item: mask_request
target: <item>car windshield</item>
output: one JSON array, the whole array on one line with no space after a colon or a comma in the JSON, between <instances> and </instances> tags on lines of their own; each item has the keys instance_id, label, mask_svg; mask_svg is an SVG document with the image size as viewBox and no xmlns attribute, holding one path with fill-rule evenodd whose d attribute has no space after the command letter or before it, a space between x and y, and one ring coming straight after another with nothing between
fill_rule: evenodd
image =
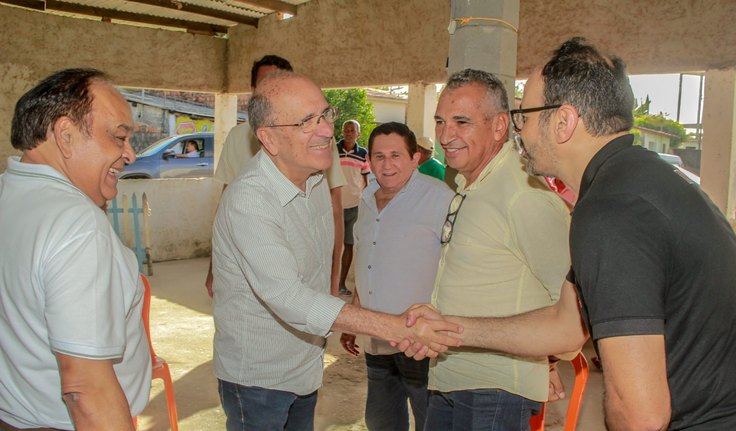
<instances>
[{"instance_id":1,"label":"car windshield","mask_svg":"<svg viewBox=\"0 0 736 431\"><path fill-rule=\"evenodd\" d=\"M174 136L170 137L164 138L154 143L136 155L138 157L142 157L149 156L155 154L161 150L164 147L168 145L173 141L179 138L179 136Z\"/></svg>"}]
</instances>

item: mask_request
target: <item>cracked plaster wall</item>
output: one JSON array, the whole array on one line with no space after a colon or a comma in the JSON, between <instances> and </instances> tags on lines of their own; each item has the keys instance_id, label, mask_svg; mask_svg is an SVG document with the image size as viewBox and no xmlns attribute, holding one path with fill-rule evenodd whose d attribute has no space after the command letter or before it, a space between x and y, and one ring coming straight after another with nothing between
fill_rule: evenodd
<instances>
[{"instance_id":1,"label":"cracked plaster wall","mask_svg":"<svg viewBox=\"0 0 736 431\"><path fill-rule=\"evenodd\" d=\"M250 92L250 69L253 61L268 53L275 53L287 58L298 71L311 77L321 86L333 88L392 84L414 82L442 82L446 77L446 64L449 46L448 24L450 13L450 2L446 0L363 0L359 1L337 0L314 0L299 7L297 16L291 19L278 21L274 15L261 19L258 29L240 26L230 31L229 68L229 91L234 92Z\"/></svg>"}]
</instances>

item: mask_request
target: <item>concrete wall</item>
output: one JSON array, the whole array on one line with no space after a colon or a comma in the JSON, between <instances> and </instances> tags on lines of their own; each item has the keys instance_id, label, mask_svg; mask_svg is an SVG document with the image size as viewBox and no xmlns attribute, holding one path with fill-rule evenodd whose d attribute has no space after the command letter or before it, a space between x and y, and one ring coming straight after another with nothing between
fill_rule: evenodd
<instances>
[{"instance_id":1,"label":"concrete wall","mask_svg":"<svg viewBox=\"0 0 736 431\"><path fill-rule=\"evenodd\" d=\"M161 261L208 256L211 250L211 231L216 209L222 188L222 183L212 178L202 178L200 179L163 179L141 180L121 180L118 185L118 202L121 206L120 199L124 193L130 197L135 191L140 206L142 193L146 192L151 210L150 227L153 261Z\"/></svg>"},{"instance_id":2,"label":"concrete wall","mask_svg":"<svg viewBox=\"0 0 736 431\"><path fill-rule=\"evenodd\" d=\"M704 130L701 161L701 187L724 213L732 224L736 223L736 69L708 71L705 77L703 124Z\"/></svg>"},{"instance_id":3,"label":"concrete wall","mask_svg":"<svg viewBox=\"0 0 736 431\"><path fill-rule=\"evenodd\" d=\"M373 103L373 111L376 123L384 123L393 121L402 123L406 122L407 100L400 100L380 98L369 98L369 102Z\"/></svg>"},{"instance_id":4,"label":"concrete wall","mask_svg":"<svg viewBox=\"0 0 736 431\"><path fill-rule=\"evenodd\" d=\"M10 125L15 104L18 98L42 79L57 70L72 67L91 67L100 69L110 74L116 84L125 86L204 91L221 91L225 85L226 40L187 33L142 28L89 20L62 17L0 5L0 148L0 172L5 171L7 155L16 154L9 143Z\"/></svg>"},{"instance_id":5,"label":"concrete wall","mask_svg":"<svg viewBox=\"0 0 736 431\"><path fill-rule=\"evenodd\" d=\"M627 0L605 1L575 0L558 1L540 0L522 0L520 4L517 77L526 79L535 66L539 65L561 42L572 36L582 35L600 47L621 57L627 63L629 74L670 73L728 68L736 65L736 44L729 42L736 40L736 27L732 24L736 16L736 0Z\"/></svg>"},{"instance_id":6,"label":"concrete wall","mask_svg":"<svg viewBox=\"0 0 736 431\"><path fill-rule=\"evenodd\" d=\"M449 43L447 28L450 14L450 0L320 0L307 3L299 7L296 17L278 22L274 16L261 18L258 29L240 26L230 31L228 92L250 92L250 68L253 61L268 53L275 53L289 59L296 70L313 78L319 85L331 88L367 86L416 82L440 82L446 79L446 65Z\"/></svg>"}]
</instances>

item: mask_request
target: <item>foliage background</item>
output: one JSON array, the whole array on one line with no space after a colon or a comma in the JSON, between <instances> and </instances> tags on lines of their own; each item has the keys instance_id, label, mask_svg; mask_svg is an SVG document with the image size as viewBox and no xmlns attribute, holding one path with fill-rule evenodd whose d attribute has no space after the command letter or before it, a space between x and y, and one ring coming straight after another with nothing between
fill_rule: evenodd
<instances>
[{"instance_id":1,"label":"foliage background","mask_svg":"<svg viewBox=\"0 0 736 431\"><path fill-rule=\"evenodd\" d=\"M679 123L673 120L666 118L663 113L655 114L650 114L649 109L651 101L647 95L646 100L639 106L634 109L634 126L665 132L674 135L670 143L671 148L678 148L688 137L686 129ZM635 137L635 144L642 145L639 131L633 130Z\"/></svg>"},{"instance_id":2,"label":"foliage background","mask_svg":"<svg viewBox=\"0 0 736 431\"><path fill-rule=\"evenodd\" d=\"M367 148L368 138L373 129L376 127L375 117L373 113L373 105L368 101L366 89L337 89L323 90L327 102L338 110L338 117L335 123L335 141L342 139L342 124L348 120L356 120L361 125L360 134L358 138L358 144Z\"/></svg>"}]
</instances>

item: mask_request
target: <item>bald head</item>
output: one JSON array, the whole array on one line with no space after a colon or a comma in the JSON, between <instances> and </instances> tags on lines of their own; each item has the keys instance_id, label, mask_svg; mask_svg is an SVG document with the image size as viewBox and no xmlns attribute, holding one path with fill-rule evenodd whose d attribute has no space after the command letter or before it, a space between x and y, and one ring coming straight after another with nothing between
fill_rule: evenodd
<instances>
[{"instance_id":1,"label":"bald head","mask_svg":"<svg viewBox=\"0 0 736 431\"><path fill-rule=\"evenodd\" d=\"M293 93L295 89L304 88L320 91L316 84L307 77L291 71L278 70L271 73L264 77L254 92L248 104L249 122L253 130L276 123L274 104L285 99L298 99L297 94Z\"/></svg>"},{"instance_id":2,"label":"bald head","mask_svg":"<svg viewBox=\"0 0 736 431\"><path fill-rule=\"evenodd\" d=\"M269 75L259 84L248 105L250 125L260 142L279 170L287 176L294 184L303 189L304 183L309 176L330 166L331 160L331 145L334 129L335 111L330 107L318 86L307 77L291 72L277 71Z\"/></svg>"}]
</instances>

